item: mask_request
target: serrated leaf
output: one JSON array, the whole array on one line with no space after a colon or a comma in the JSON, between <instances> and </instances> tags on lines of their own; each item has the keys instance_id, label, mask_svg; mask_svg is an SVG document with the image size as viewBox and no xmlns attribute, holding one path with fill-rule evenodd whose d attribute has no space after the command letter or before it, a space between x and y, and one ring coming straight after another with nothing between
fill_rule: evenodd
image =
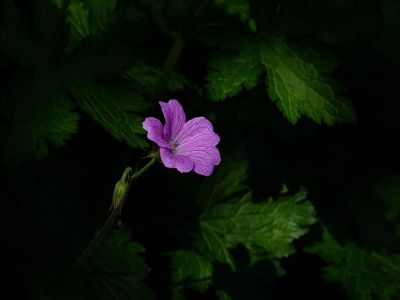
<instances>
[{"instance_id":1,"label":"serrated leaf","mask_svg":"<svg viewBox=\"0 0 400 300\"><path fill-rule=\"evenodd\" d=\"M393 299L400 294L400 256L392 256L380 254L373 251L368 251L363 249L352 243L342 245L338 243L325 227L324 229L323 240L306 249L307 252L314 253L318 255L328 262L328 266L324 268L324 277L329 281L339 283L347 293L350 299L357 300L370 300L377 299L388 300Z\"/></svg>"},{"instance_id":2,"label":"serrated leaf","mask_svg":"<svg viewBox=\"0 0 400 300\"><path fill-rule=\"evenodd\" d=\"M71 1L68 7L67 23L70 25L71 31L71 37L74 41L76 43L82 39L88 37L91 33L89 22L89 12L82 1Z\"/></svg>"},{"instance_id":3,"label":"serrated leaf","mask_svg":"<svg viewBox=\"0 0 400 300\"><path fill-rule=\"evenodd\" d=\"M140 244L131 241L130 232L124 227L116 230L107 238L97 248L84 266L84 269L93 277L92 281L98 291L104 290L98 294L109 297L114 299L117 294L117 299L153 299L154 297L146 285L142 281L147 275L150 270L143 260L138 254L144 252L144 248Z\"/></svg>"},{"instance_id":4,"label":"serrated leaf","mask_svg":"<svg viewBox=\"0 0 400 300\"><path fill-rule=\"evenodd\" d=\"M38 73L35 78L27 80L21 88L8 98L5 98L0 101L1 110L7 121L1 133L3 142L2 156L8 164L15 164L23 161L33 156L40 159L47 155L49 146L61 147L78 129L78 123L79 115L74 111L74 105L66 97L62 90L58 85L57 78L59 74L43 73Z\"/></svg>"},{"instance_id":5,"label":"serrated leaf","mask_svg":"<svg viewBox=\"0 0 400 300\"><path fill-rule=\"evenodd\" d=\"M326 57L309 47L302 47L290 45L280 38L272 38L260 47L260 59L268 71L267 85L270 98L277 102L278 107L289 121L294 124L299 120L301 116L306 116L318 123L326 122L329 126L337 123L354 122L355 118L354 112L347 99L339 95L342 88L337 82L333 82L331 78L331 74L335 64Z\"/></svg>"},{"instance_id":6,"label":"serrated leaf","mask_svg":"<svg viewBox=\"0 0 400 300\"><path fill-rule=\"evenodd\" d=\"M111 37L102 35L101 37L95 37L91 36L80 42L78 46L73 50L63 62L63 68L69 71L77 72L89 79L105 79L118 77L130 68L135 60L135 52L130 47Z\"/></svg>"},{"instance_id":7,"label":"serrated leaf","mask_svg":"<svg viewBox=\"0 0 400 300\"><path fill-rule=\"evenodd\" d=\"M216 294L219 300L232 300L232 297L226 292L221 290L217 290L219 291L216 291Z\"/></svg>"},{"instance_id":8,"label":"serrated leaf","mask_svg":"<svg viewBox=\"0 0 400 300\"><path fill-rule=\"evenodd\" d=\"M310 202L306 200L306 195L304 189L293 195L287 196L283 196L276 200L271 199L267 202L255 203L251 201L251 193L247 193L242 197L226 203L219 204L206 211L202 216L200 225L202 234L207 238L198 239L198 245L202 252L207 254L222 263L226 263L233 267L229 253L229 249L233 248L240 244L245 246L248 250L250 254L259 253L252 256L253 262L255 262L260 258L259 254L263 252L273 260L288 256L295 251L292 242L303 235L308 231L308 227L316 222L314 209ZM220 249L218 252L214 249Z\"/></svg>"},{"instance_id":9,"label":"serrated leaf","mask_svg":"<svg viewBox=\"0 0 400 300\"><path fill-rule=\"evenodd\" d=\"M251 18L249 1L247 0L215 0L215 3L223 9L229 14L238 16L240 20L248 25L250 29L254 32L256 28L256 24L254 19L252 17Z\"/></svg>"},{"instance_id":10,"label":"serrated leaf","mask_svg":"<svg viewBox=\"0 0 400 300\"><path fill-rule=\"evenodd\" d=\"M91 35L99 35L103 33L111 22L113 18L117 2L116 0L109 0L105 1L101 0L74 0L69 3L68 8L67 22L70 24L72 39L72 43L75 44Z\"/></svg>"},{"instance_id":11,"label":"serrated leaf","mask_svg":"<svg viewBox=\"0 0 400 300\"><path fill-rule=\"evenodd\" d=\"M142 117L134 114L136 112L140 112L150 107L149 104L139 95L132 91L121 94L120 92L106 88L81 77L69 77L68 86L77 103L78 107L90 115L93 120L98 123L118 140L126 142L131 147L145 148L148 144L140 135L145 133L142 127Z\"/></svg>"},{"instance_id":12,"label":"serrated leaf","mask_svg":"<svg viewBox=\"0 0 400 300\"><path fill-rule=\"evenodd\" d=\"M247 161L239 160L233 157L227 157L223 168L218 168L212 177L207 178L202 185L200 191L198 202L202 208L206 210L209 206L214 205L225 200L228 200L234 196L242 193L248 189L246 182L248 176L247 172L248 166Z\"/></svg>"},{"instance_id":13,"label":"serrated leaf","mask_svg":"<svg viewBox=\"0 0 400 300\"><path fill-rule=\"evenodd\" d=\"M250 89L256 86L258 82L258 78L263 72L264 67L267 71L267 91L270 97L274 101L287 119L294 125L303 115L317 122L331 125L349 122L355 122L355 114L348 100L339 94L344 89L337 81L332 80L332 73L336 65L334 60L328 55L316 50L313 46L289 44L284 39L270 37L266 39L253 40L237 36L235 43L229 46L238 53L234 54L225 53L214 56L209 63L210 71L206 77L207 85L211 100L220 101L238 94L243 88ZM237 44L242 45L238 49Z\"/></svg>"},{"instance_id":14,"label":"serrated leaf","mask_svg":"<svg viewBox=\"0 0 400 300\"><path fill-rule=\"evenodd\" d=\"M0 48L11 58L24 68L41 70L56 62L59 56L59 52L63 50L68 38L67 33L67 27L64 23L64 17L57 9L53 3L47 0L32 0L27 3L28 10L32 10L32 16L27 15L21 8L12 1L1 1L0 6Z\"/></svg>"},{"instance_id":15,"label":"serrated leaf","mask_svg":"<svg viewBox=\"0 0 400 300\"><path fill-rule=\"evenodd\" d=\"M397 232L397 236L400 237L400 176L392 176L390 177L381 178L376 184L373 188L373 191L382 198L383 198L386 203L387 207L386 218L394 224Z\"/></svg>"},{"instance_id":16,"label":"serrated leaf","mask_svg":"<svg viewBox=\"0 0 400 300\"><path fill-rule=\"evenodd\" d=\"M306 200L306 193L304 189L293 195L285 194L276 200L270 199L264 202L252 202L251 193L245 183L247 176L247 163L231 156L231 162L227 161L216 171L215 180L211 178L206 180L199 196L199 202L204 211L199 218L197 230L190 231L192 250L183 250L182 256L177 255L173 258L174 278L186 278L181 283L180 288L188 287L199 282L195 280L204 277L199 273L206 273L212 275L214 269L209 267L215 263L221 263L230 267L232 271L237 271L235 261L231 251L239 246L244 246L250 256L251 264L267 259L274 263L280 275L282 270L279 264L278 260L295 252L292 242L306 233L310 225L316 222L314 209L310 202ZM187 261L190 256L195 264L186 270L189 264ZM209 285L209 281L205 286L201 286L204 291Z\"/></svg>"},{"instance_id":17,"label":"serrated leaf","mask_svg":"<svg viewBox=\"0 0 400 300\"><path fill-rule=\"evenodd\" d=\"M254 88L257 84L259 77L263 71L258 59L258 51L255 45L248 41L242 41L247 45L236 54L230 55L215 55L209 62L210 71L206 77L207 83L207 87L210 97L213 101L220 101L236 95L244 88L249 89Z\"/></svg>"},{"instance_id":18,"label":"serrated leaf","mask_svg":"<svg viewBox=\"0 0 400 300\"><path fill-rule=\"evenodd\" d=\"M60 264L55 264L54 268L41 270L44 266L40 266L40 272L35 272L29 281L29 299L36 299L40 300L45 299L75 299L79 300L96 299L113 300L117 299L126 300L131 299L146 300L155 299L149 288L143 282L149 271L149 269L139 254L144 251L143 247L139 244L131 241L129 232L126 228L122 227L113 232L101 242L83 266L82 270L74 272L60 268Z\"/></svg>"},{"instance_id":19,"label":"serrated leaf","mask_svg":"<svg viewBox=\"0 0 400 300\"><path fill-rule=\"evenodd\" d=\"M144 94L149 96L153 94L160 76L161 71L145 64L139 63L134 66L125 72L124 77L132 81L133 85L141 90ZM188 84L188 82L180 73L173 72L170 79L168 81L166 89L171 92L175 92L183 90Z\"/></svg>"},{"instance_id":20,"label":"serrated leaf","mask_svg":"<svg viewBox=\"0 0 400 300\"><path fill-rule=\"evenodd\" d=\"M90 26L92 34L99 34L106 30L107 26L112 22L117 3L117 0L106 0L108 1L100 0L85 0L90 13Z\"/></svg>"},{"instance_id":21,"label":"serrated leaf","mask_svg":"<svg viewBox=\"0 0 400 300\"><path fill-rule=\"evenodd\" d=\"M193 251L180 250L170 253L169 252L170 260L170 265L172 269L171 278L174 285L179 288L179 287L183 286L197 290L201 291L205 291L208 287L212 280L213 266L206 258L199 254Z\"/></svg>"}]
</instances>

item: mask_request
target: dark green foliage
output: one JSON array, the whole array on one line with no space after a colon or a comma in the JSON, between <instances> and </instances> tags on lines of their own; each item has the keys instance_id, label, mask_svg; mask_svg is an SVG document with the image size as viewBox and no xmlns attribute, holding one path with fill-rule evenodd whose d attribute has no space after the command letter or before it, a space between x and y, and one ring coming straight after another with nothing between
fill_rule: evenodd
<instances>
[{"instance_id":1,"label":"dark green foliage","mask_svg":"<svg viewBox=\"0 0 400 300\"><path fill-rule=\"evenodd\" d=\"M207 290L212 280L213 267L209 260L203 256L193 251L183 250L179 250L175 252L169 253L170 257L170 262L172 270L171 276L171 280L174 285L178 288L186 287L201 291Z\"/></svg>"},{"instance_id":2,"label":"dark green foliage","mask_svg":"<svg viewBox=\"0 0 400 300\"><path fill-rule=\"evenodd\" d=\"M28 158L33 154L37 158L42 158L47 155L49 143L57 147L64 145L67 140L78 130L78 121L79 117L77 113L73 111L75 105L67 98L57 80L58 74L51 74L45 72L38 74L33 78L29 78L26 83L22 83L14 93L1 100L1 110L5 116L8 124L3 128L1 133L3 140L2 154L6 161L11 162L22 161Z\"/></svg>"},{"instance_id":3,"label":"dark green foliage","mask_svg":"<svg viewBox=\"0 0 400 300\"><path fill-rule=\"evenodd\" d=\"M136 115L130 114L133 112L140 112L148 108L149 104L143 100L143 98L131 89L126 91L119 89L114 90L105 88L83 78L76 78L71 79L70 90L76 100L77 104L81 109L89 114L92 119L100 124L118 140L124 140L129 146L143 148L148 144L142 139L136 135L143 134L144 132L141 126L142 118Z\"/></svg>"},{"instance_id":4,"label":"dark green foliage","mask_svg":"<svg viewBox=\"0 0 400 300\"><path fill-rule=\"evenodd\" d=\"M336 63L328 56L310 46L291 44L280 38L247 39L237 36L242 47L236 55L220 55L211 60L209 64L211 71L207 77L209 94L212 100L219 101L234 96L244 88L249 89L254 88L258 82L258 78L262 73L264 68L267 72L267 91L270 97L277 105L289 122L295 125L301 116L306 116L318 123L324 122L330 125L355 121L355 116L353 110L348 101L339 95L342 89L339 83L332 80L330 77Z\"/></svg>"},{"instance_id":5,"label":"dark green foliage","mask_svg":"<svg viewBox=\"0 0 400 300\"><path fill-rule=\"evenodd\" d=\"M132 85L140 89L142 93L146 95L151 96L155 89L157 84L158 79L160 75L160 71L155 68L149 66L141 63L136 65L130 69L125 73L125 78L132 80ZM183 90L185 86L188 86L188 82L182 75L177 73L173 73L167 84L167 90L171 92L175 92Z\"/></svg>"},{"instance_id":6,"label":"dark green foliage","mask_svg":"<svg viewBox=\"0 0 400 300\"><path fill-rule=\"evenodd\" d=\"M230 251L240 245L246 248L250 256L252 265L261 260L268 259L278 266L278 272L282 272L278 260L294 253L295 249L291 242L308 232L308 227L316 222L314 209L310 202L306 200L306 193L303 189L294 195L283 195L275 200L271 198L267 201L257 203L253 202L251 193L246 191L245 181L247 177L247 170L245 162L235 161L218 170L215 175L216 182L209 180L201 190L199 202L205 209L199 218L198 231L193 233L194 237L194 250L178 251L171 253L170 263L173 271L171 280L179 287L191 288L203 291L209 286L213 271L212 263L219 263L229 266L233 271L237 269Z\"/></svg>"},{"instance_id":7,"label":"dark green foliage","mask_svg":"<svg viewBox=\"0 0 400 300\"><path fill-rule=\"evenodd\" d=\"M76 105L99 123L118 140L123 140L132 147L144 148L148 144L137 134L144 134L141 125L142 117L130 114L145 111L149 106L138 93L132 89L121 92L121 87L106 88L91 80L118 77L131 66L133 57L129 47L106 37L90 38L81 42L69 55L64 56L68 38L64 15L48 0L34 0L29 7L38 13L30 25L31 20L19 12L17 6L10 1L5 2L0 37L2 49L12 57L23 69L17 69L16 79L11 86L12 88L1 101L2 113L6 118L6 124L2 130L4 145L2 149L4 161L12 165L28 159L33 155L37 158L43 158L48 152L48 143L57 147L62 146L78 129L78 114L73 110ZM103 1L88 1L97 19L91 21L91 33L99 35L105 27L111 7L104 7ZM69 4L71 9L78 3L76 1ZM72 33L78 30L73 26ZM34 32L29 32L32 25ZM86 38L83 34L79 39Z\"/></svg>"},{"instance_id":8,"label":"dark green foliage","mask_svg":"<svg viewBox=\"0 0 400 300\"><path fill-rule=\"evenodd\" d=\"M352 243L342 245L333 238L326 228L324 228L323 237L322 241L308 248L307 251L317 254L329 264L324 270L324 275L327 280L334 282L338 282L346 291L350 299L360 300L363 299L369 300L378 299L388 300L400 294L400 256L391 256L377 253L373 251L368 251L361 248Z\"/></svg>"},{"instance_id":9,"label":"dark green foliage","mask_svg":"<svg viewBox=\"0 0 400 300\"><path fill-rule=\"evenodd\" d=\"M240 49L239 53L230 56L222 55L215 56L209 63L211 71L207 78L209 91L211 99L216 101L220 101L237 94L244 88L249 89L253 88L257 85L259 76L260 76L263 70L258 58L258 50L252 41L243 40L243 45L246 45L244 49Z\"/></svg>"},{"instance_id":10,"label":"dark green foliage","mask_svg":"<svg viewBox=\"0 0 400 300\"><path fill-rule=\"evenodd\" d=\"M400 294L400 180L398 94L400 55L400 3L395 0L16 0L2 0L0 6L0 155L2 184L2 271L16 286L7 283L3 294L16 299L218 299L222 300L295 299L371 299L397 300ZM115 224L80 270L72 270L76 259L106 219L115 194L113 189L123 170L136 170L157 154L157 145L147 139L142 124L145 117L157 117L164 122L158 102L176 98L183 104L187 119L203 116L210 120L221 139L218 145L222 160L209 178L168 169L159 160L133 183ZM317 222L325 225L321 242Z\"/></svg>"},{"instance_id":11,"label":"dark green foliage","mask_svg":"<svg viewBox=\"0 0 400 300\"><path fill-rule=\"evenodd\" d=\"M231 264L231 259L228 257L226 249L232 248L240 244L245 245L252 256L252 261L255 262L262 257L262 251L265 251L264 255L278 259L292 254L295 250L292 244L293 240L298 238L306 233L309 226L315 223L314 210L310 202L305 201L306 196L305 191L301 191L294 195L283 196L275 200L271 199L268 201L260 203L252 203L250 193L246 194L241 198L217 205L206 211L201 218L201 224L202 234L198 241L200 248L204 249L204 252L215 252L215 259L221 262ZM215 244L209 242L215 239Z\"/></svg>"},{"instance_id":12,"label":"dark green foliage","mask_svg":"<svg viewBox=\"0 0 400 300\"><path fill-rule=\"evenodd\" d=\"M81 270L76 271L59 269L43 269L39 277L37 273L30 278L29 299L122 299L138 299L142 300L155 299L148 287L142 282L148 274L149 269L139 254L145 251L140 244L131 241L130 235L126 228L119 228L103 241L91 256Z\"/></svg>"},{"instance_id":13,"label":"dark green foliage","mask_svg":"<svg viewBox=\"0 0 400 300\"><path fill-rule=\"evenodd\" d=\"M393 176L391 177L381 178L373 188L373 191L385 201L387 209L386 213L386 217L394 226L398 237L400 237L400 176Z\"/></svg>"},{"instance_id":14,"label":"dark green foliage","mask_svg":"<svg viewBox=\"0 0 400 300\"><path fill-rule=\"evenodd\" d=\"M291 123L295 124L302 115L306 116L318 123L324 122L331 126L337 123L354 122L355 118L353 110L348 101L339 95L342 89L338 83L331 80L330 76L335 66L335 62L331 60L327 57L310 47L290 45L281 39L275 38L268 40L260 49L261 61L268 71L267 88L269 95L272 100L277 101L277 106Z\"/></svg>"}]
</instances>

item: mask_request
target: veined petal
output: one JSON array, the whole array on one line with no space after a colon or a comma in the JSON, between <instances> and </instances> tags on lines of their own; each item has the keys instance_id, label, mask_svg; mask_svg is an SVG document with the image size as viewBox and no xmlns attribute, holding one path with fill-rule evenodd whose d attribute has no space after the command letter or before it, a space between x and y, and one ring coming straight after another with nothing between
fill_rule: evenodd
<instances>
[{"instance_id":1,"label":"veined petal","mask_svg":"<svg viewBox=\"0 0 400 300\"><path fill-rule=\"evenodd\" d=\"M177 147L175 150L176 154L190 158L194 164L194 171L199 174L206 176L212 175L214 166L219 164L221 160L220 153L216 146L221 141L219 137L213 130L212 124L205 117L199 117L189 120L184 126L179 134L176 138Z\"/></svg>"},{"instance_id":2,"label":"veined petal","mask_svg":"<svg viewBox=\"0 0 400 300\"><path fill-rule=\"evenodd\" d=\"M198 117L192 119L185 123L182 129L179 133L174 140L178 146L178 148L184 148L188 144L192 143L194 141L204 146L215 146L219 143L220 139L218 135L213 131L213 127L210 121L203 117Z\"/></svg>"},{"instance_id":3,"label":"veined petal","mask_svg":"<svg viewBox=\"0 0 400 300\"><path fill-rule=\"evenodd\" d=\"M171 99L167 103L160 101L159 103L163 112L165 120L165 125L163 131L163 136L166 141L172 139L174 140L176 136L180 131L183 127L186 121L185 113L181 105L177 100Z\"/></svg>"},{"instance_id":4,"label":"veined petal","mask_svg":"<svg viewBox=\"0 0 400 300\"><path fill-rule=\"evenodd\" d=\"M176 155L172 153L170 149L162 148L160 148L160 156L163 163L167 168L176 168L179 172L184 173L186 173L192 171L194 167L194 164L192 160L188 157L180 155Z\"/></svg>"},{"instance_id":5,"label":"veined petal","mask_svg":"<svg viewBox=\"0 0 400 300\"><path fill-rule=\"evenodd\" d=\"M220 153L218 149L214 146L211 147L202 145L199 143L194 142L180 150L179 155L181 155L189 158L193 161L194 167L194 171L199 174L206 176L210 176L213 172L214 166L219 164L221 161Z\"/></svg>"},{"instance_id":6,"label":"veined petal","mask_svg":"<svg viewBox=\"0 0 400 300\"><path fill-rule=\"evenodd\" d=\"M144 121L142 125L143 127L147 132L147 138L152 141L156 143L161 147L170 147L168 143L164 140L163 135L163 127L160 120L156 118L152 117L147 117Z\"/></svg>"}]
</instances>

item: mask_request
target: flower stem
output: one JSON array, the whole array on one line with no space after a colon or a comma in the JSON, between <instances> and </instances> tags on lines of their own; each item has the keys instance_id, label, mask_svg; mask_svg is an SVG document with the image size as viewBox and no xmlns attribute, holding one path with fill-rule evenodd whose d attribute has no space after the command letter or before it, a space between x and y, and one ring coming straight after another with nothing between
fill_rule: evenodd
<instances>
[{"instance_id":1,"label":"flower stem","mask_svg":"<svg viewBox=\"0 0 400 300\"><path fill-rule=\"evenodd\" d=\"M158 97L163 93L165 89L171 74L175 67L183 48L185 42L183 38L179 33L175 37L174 42L168 55L165 62L159 78L153 94L152 99L158 100Z\"/></svg>"},{"instance_id":2,"label":"flower stem","mask_svg":"<svg viewBox=\"0 0 400 300\"><path fill-rule=\"evenodd\" d=\"M156 162L157 158L158 157L153 157L146 165L136 172L129 178L130 182L131 183L132 183L134 179L135 179L141 175L146 171Z\"/></svg>"},{"instance_id":3,"label":"flower stem","mask_svg":"<svg viewBox=\"0 0 400 300\"><path fill-rule=\"evenodd\" d=\"M73 270L79 270L90 256L94 250L99 244L102 239L111 228L119 215L128 193L132 182L150 168L156 161L158 157L152 157L152 159L144 166L139 170L134 173L135 174L130 175L131 168L127 167L124 171L120 181L117 182L113 197L113 202L110 215L102 227L94 237L90 243L82 253L76 261L73 266ZM125 183L123 192L116 193L116 190L120 183ZM119 199L115 200L116 194ZM118 205L114 204L117 203Z\"/></svg>"}]
</instances>

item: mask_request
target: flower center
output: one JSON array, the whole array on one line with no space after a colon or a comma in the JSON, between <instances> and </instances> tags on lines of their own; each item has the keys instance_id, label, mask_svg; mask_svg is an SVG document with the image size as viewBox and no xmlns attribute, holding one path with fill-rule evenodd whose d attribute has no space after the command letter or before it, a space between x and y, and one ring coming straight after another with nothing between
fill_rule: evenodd
<instances>
[{"instance_id":1,"label":"flower center","mask_svg":"<svg viewBox=\"0 0 400 300\"><path fill-rule=\"evenodd\" d=\"M178 146L176 142L174 140L170 139L169 142L168 142L171 148L171 152L175 154L176 152L176 147Z\"/></svg>"}]
</instances>

